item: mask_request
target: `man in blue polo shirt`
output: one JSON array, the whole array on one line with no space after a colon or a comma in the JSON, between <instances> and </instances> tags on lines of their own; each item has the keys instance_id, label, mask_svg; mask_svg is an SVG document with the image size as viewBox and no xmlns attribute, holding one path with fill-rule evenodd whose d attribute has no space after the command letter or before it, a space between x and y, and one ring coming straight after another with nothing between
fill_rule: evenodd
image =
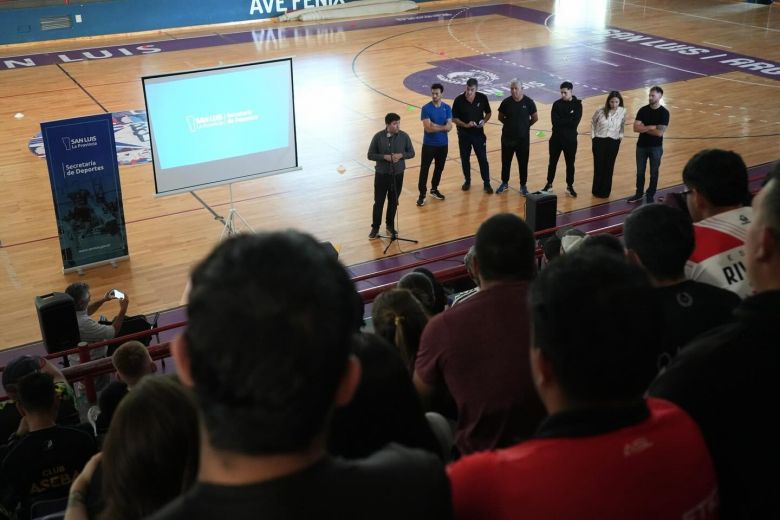
<instances>
[{"instance_id":1,"label":"man in blue polo shirt","mask_svg":"<svg viewBox=\"0 0 780 520\"><path fill-rule=\"evenodd\" d=\"M448 152L448 133L452 127L452 111L450 106L442 101L443 85L435 82L431 87L431 95L432 101L422 107L421 115L424 131L421 165L418 184L419 194L416 206L423 206L426 198L428 175L431 163L435 161L430 193L433 198L444 201L445 197L438 189Z\"/></svg>"}]
</instances>

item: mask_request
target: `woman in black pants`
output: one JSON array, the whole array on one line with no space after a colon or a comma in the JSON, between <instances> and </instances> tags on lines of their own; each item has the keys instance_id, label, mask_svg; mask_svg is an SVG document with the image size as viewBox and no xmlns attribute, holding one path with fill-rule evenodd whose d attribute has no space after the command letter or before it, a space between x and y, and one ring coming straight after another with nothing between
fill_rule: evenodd
<instances>
[{"instance_id":1,"label":"woman in black pants","mask_svg":"<svg viewBox=\"0 0 780 520\"><path fill-rule=\"evenodd\" d=\"M604 107L597 110L592 117L591 125L592 147L594 162L594 170L592 192L594 196L601 198L608 198L611 191L614 166L624 132L625 117L626 113L622 96L617 90L609 93Z\"/></svg>"}]
</instances>

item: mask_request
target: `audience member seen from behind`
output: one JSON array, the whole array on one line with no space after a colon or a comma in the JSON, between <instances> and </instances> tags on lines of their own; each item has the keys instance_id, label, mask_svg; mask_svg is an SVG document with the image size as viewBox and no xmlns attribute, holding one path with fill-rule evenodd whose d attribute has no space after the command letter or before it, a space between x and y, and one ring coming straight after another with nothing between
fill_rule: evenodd
<instances>
[{"instance_id":1,"label":"audience member seen from behind","mask_svg":"<svg viewBox=\"0 0 780 520\"><path fill-rule=\"evenodd\" d=\"M392 441L410 448L419 448L437 454L441 451L426 419L408 372L395 348L379 336L372 334L361 334L355 338L355 353L362 367L362 376L356 392L351 402L335 411L329 434L328 449L330 454L347 458L358 458L370 456Z\"/></svg>"},{"instance_id":2,"label":"audience member seen from behind","mask_svg":"<svg viewBox=\"0 0 780 520\"><path fill-rule=\"evenodd\" d=\"M664 366L683 347L698 335L732 320L733 309L739 304L740 298L732 292L707 284L686 279L684 271L686 262L694 248L694 235L693 224L683 212L672 207L659 204L651 204L635 209L624 222L624 236L629 260L643 268L649 276L661 303L663 314L661 322L656 324L659 353L659 367Z\"/></svg>"},{"instance_id":3,"label":"audience member seen from behind","mask_svg":"<svg viewBox=\"0 0 780 520\"><path fill-rule=\"evenodd\" d=\"M60 425L75 425L80 423L78 411L75 406L73 391L64 376L51 362L40 356L24 355L16 358L6 365L2 373L2 383L8 397L6 401L0 401L0 444L11 442L16 439L21 422L22 416L16 404L18 383L24 376L37 371L47 373L52 376L55 386L55 392L59 401L59 408L56 423Z\"/></svg>"},{"instance_id":4,"label":"audience member seen from behind","mask_svg":"<svg viewBox=\"0 0 780 520\"><path fill-rule=\"evenodd\" d=\"M480 280L480 291L466 301L432 318L424 330L415 366L414 382L427 407L435 390L445 386L457 405L456 445L462 454L512 445L519 439L531 435L546 413L533 388L528 358L529 316L526 302L529 283L536 273L534 236L528 225L517 216L506 213L492 216L479 227L475 240L476 259L475 268Z\"/></svg>"},{"instance_id":5,"label":"audience member seen from behind","mask_svg":"<svg viewBox=\"0 0 780 520\"><path fill-rule=\"evenodd\" d=\"M478 292L479 288L479 280L474 267L474 260L476 255L474 246L472 245L464 256L463 263L469 278L474 285L474 287L458 293L453 296L451 306L453 306L463 302Z\"/></svg>"},{"instance_id":6,"label":"audience member seen from behind","mask_svg":"<svg viewBox=\"0 0 780 520\"><path fill-rule=\"evenodd\" d=\"M112 363L116 371L117 380L109 384L101 393L99 397L99 414L96 421L96 428L99 435L105 434L108 429L115 411L120 402L131 389L140 382L143 377L156 372L156 366L153 362L146 346L138 341L128 341L121 345L112 356Z\"/></svg>"},{"instance_id":7,"label":"audience member seen from behind","mask_svg":"<svg viewBox=\"0 0 780 520\"><path fill-rule=\"evenodd\" d=\"M694 222L695 238L695 248L685 268L686 276L690 279L730 290L743 298L753 293L747 278L744 260L747 229L752 219L747 168L741 157L734 152L714 149L700 151L690 159L683 170L683 181L687 187L687 207Z\"/></svg>"},{"instance_id":8,"label":"audience member seen from behind","mask_svg":"<svg viewBox=\"0 0 780 520\"><path fill-rule=\"evenodd\" d=\"M23 417L23 426L20 430L20 437L0 450L0 517L30 519L31 508L37 503L50 500L63 499L68 496L68 489L72 481L96 450L94 437L84 430L56 425L59 402L54 381L50 374L40 371L34 371L19 380L17 384L16 404Z\"/></svg>"},{"instance_id":9,"label":"audience member seen from behind","mask_svg":"<svg viewBox=\"0 0 780 520\"><path fill-rule=\"evenodd\" d=\"M192 486L197 475L199 439L198 414L191 392L170 376L144 378L119 404L104 443L102 454L95 457L72 485L66 520L84 520L91 518L118 520L139 520L152 514ZM89 515L86 504L90 505Z\"/></svg>"},{"instance_id":10,"label":"audience member seen from behind","mask_svg":"<svg viewBox=\"0 0 780 520\"><path fill-rule=\"evenodd\" d=\"M780 321L780 164L753 201L753 211L745 242L745 262L750 283L757 293L745 299L735 310L735 323L722 326L699 338L685 348L650 389L650 394L675 402L689 413L699 424L712 454L718 476L723 518L780 518L780 504L776 499L775 479L766 477L774 474L780 455L773 411L778 399L777 375L780 371L780 350L778 346L777 325Z\"/></svg>"},{"instance_id":11,"label":"audience member seen from behind","mask_svg":"<svg viewBox=\"0 0 780 520\"><path fill-rule=\"evenodd\" d=\"M642 271L613 255L593 250L564 255L545 268L532 286L530 301L534 331L531 361L534 383L550 415L530 439L507 449L471 455L449 467L456 518L482 519L509 518L580 518L654 520L662 518L717 518L716 479L706 445L695 423L680 408L659 399L643 399L642 395L653 376L654 322L661 317L649 283Z\"/></svg>"},{"instance_id":12,"label":"audience member seen from behind","mask_svg":"<svg viewBox=\"0 0 780 520\"><path fill-rule=\"evenodd\" d=\"M411 272L416 272L424 274L431 282L434 292L434 300L433 311L435 315L441 312L446 308L448 300L447 296L447 292L442 284L430 270L424 267L417 267Z\"/></svg>"},{"instance_id":13,"label":"audience member seen from behind","mask_svg":"<svg viewBox=\"0 0 780 520\"><path fill-rule=\"evenodd\" d=\"M395 345L404 364L407 368L409 375L413 372L414 364L419 346L420 338L428 320L426 313L419 301L407 289L392 289L382 293L374 300L372 308L372 323L376 334Z\"/></svg>"},{"instance_id":14,"label":"audience member seen from behind","mask_svg":"<svg viewBox=\"0 0 780 520\"><path fill-rule=\"evenodd\" d=\"M224 241L193 270L186 333L175 340L172 349L182 382L194 388L201 415L202 438L198 479L193 488L151 518L209 518L254 519L261 513L264 519L326 518L433 519L449 517L451 507L447 480L437 456L391 444L365 460L342 460L326 455L327 422L334 408L349 403L360 381L360 362L350 354L355 326L354 286L344 268L310 236L296 231L244 234Z\"/></svg>"},{"instance_id":15,"label":"audience member seen from behind","mask_svg":"<svg viewBox=\"0 0 780 520\"><path fill-rule=\"evenodd\" d=\"M396 288L410 291L412 294L420 303L429 317L435 315L435 297L433 285L428 277L422 273L416 272L408 272L398 282Z\"/></svg>"}]
</instances>

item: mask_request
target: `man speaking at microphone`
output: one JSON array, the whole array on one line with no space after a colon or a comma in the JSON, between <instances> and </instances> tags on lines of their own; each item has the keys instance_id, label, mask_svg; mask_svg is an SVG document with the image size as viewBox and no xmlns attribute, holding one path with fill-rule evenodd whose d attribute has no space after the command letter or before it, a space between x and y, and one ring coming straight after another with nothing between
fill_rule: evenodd
<instances>
[{"instance_id":1,"label":"man speaking at microphone","mask_svg":"<svg viewBox=\"0 0 780 520\"><path fill-rule=\"evenodd\" d=\"M386 128L374 135L369 147L367 155L368 160L376 161L374 183L374 200L371 230L369 236L370 240L376 239L378 235L385 198L388 203L385 219L387 232L394 239L397 234L394 223L398 199L402 188L405 165L405 159L413 158L415 153L411 140L407 134L400 130L400 116L395 113L388 113L385 117Z\"/></svg>"}]
</instances>

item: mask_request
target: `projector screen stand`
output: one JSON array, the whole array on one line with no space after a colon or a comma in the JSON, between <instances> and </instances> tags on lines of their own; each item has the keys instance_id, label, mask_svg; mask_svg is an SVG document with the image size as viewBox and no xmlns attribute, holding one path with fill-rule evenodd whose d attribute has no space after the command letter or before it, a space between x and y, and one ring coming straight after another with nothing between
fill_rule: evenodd
<instances>
[{"instance_id":1,"label":"projector screen stand","mask_svg":"<svg viewBox=\"0 0 780 520\"><path fill-rule=\"evenodd\" d=\"M223 224L223 228L219 238L231 237L235 235L239 232L237 219L246 228L251 232L255 231L234 207L232 189L232 183L228 184L229 192L230 207L227 218L220 215L193 191L189 191L196 200L197 200L213 215L214 219Z\"/></svg>"}]
</instances>

